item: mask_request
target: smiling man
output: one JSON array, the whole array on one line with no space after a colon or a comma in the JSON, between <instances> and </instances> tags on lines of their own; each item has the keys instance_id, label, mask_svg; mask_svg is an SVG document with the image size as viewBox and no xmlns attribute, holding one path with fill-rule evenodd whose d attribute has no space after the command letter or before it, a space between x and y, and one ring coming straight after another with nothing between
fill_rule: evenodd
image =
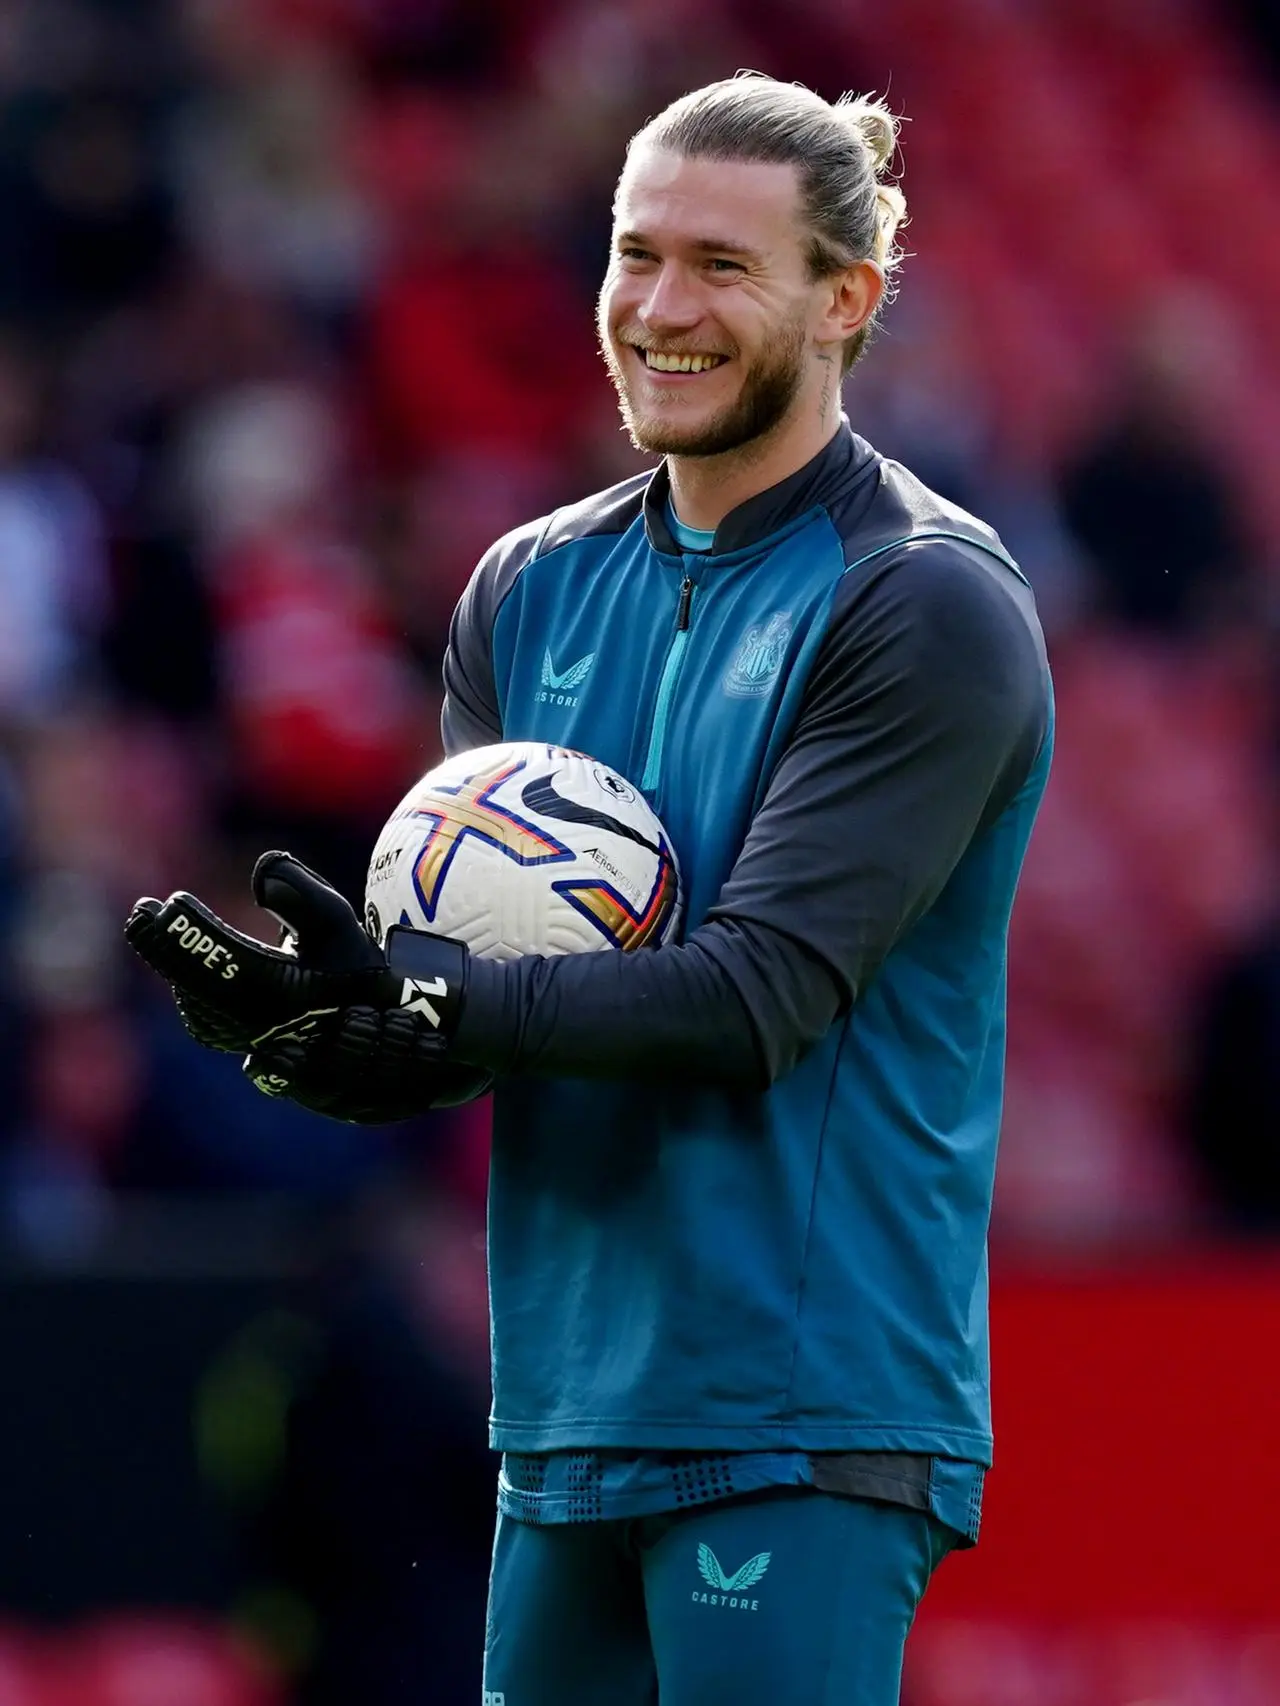
<instances>
[{"instance_id":1,"label":"smiling man","mask_svg":"<svg viewBox=\"0 0 1280 1706\"><path fill-rule=\"evenodd\" d=\"M893 232L902 204L895 188L883 186L879 253L833 270L816 234L805 244L798 217L795 164L686 154L658 127L634 143L618 189L612 259L599 304L601 349L617 390L624 419L637 448L669 456L673 498L685 524L710 531L740 502L794 472L822 448L836 426L846 344L859 344L883 294Z\"/></svg>"},{"instance_id":2,"label":"smiling man","mask_svg":"<svg viewBox=\"0 0 1280 1706\"><path fill-rule=\"evenodd\" d=\"M450 754L499 739L538 739L582 749L642 785L679 848L686 888L682 939L649 953L470 962L461 944L414 938L435 1002L431 1023L394 1005L400 988L342 900L282 854L259 863L258 898L297 927L297 952L284 966L234 938L237 978L218 980L181 942L228 940L225 926L186 896L138 904L129 938L174 985L191 1029L212 1046L241 1049L273 1030L247 1066L258 1085L343 1118L389 1119L496 1076L489 1240L494 1358L492 1441L503 1454L483 1698L504 1706L894 1706L905 1638L931 1573L950 1548L974 1543L990 1451L985 1257L1002 1097L1006 935L1018 874L1048 770L1053 713L1044 646L1027 582L987 525L947 504L854 433L842 414L842 380L864 347L894 268L903 197L885 178L897 131L885 108L747 75L691 92L633 138L620 181L598 330L628 431L657 467L506 536L483 559L456 613L445 668L444 742Z\"/></svg>"}]
</instances>

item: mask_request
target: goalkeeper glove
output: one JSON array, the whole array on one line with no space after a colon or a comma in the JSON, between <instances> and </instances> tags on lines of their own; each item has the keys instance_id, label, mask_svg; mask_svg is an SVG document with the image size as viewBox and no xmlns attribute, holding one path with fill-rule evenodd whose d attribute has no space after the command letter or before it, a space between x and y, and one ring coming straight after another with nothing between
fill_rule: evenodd
<instances>
[{"instance_id":1,"label":"goalkeeper glove","mask_svg":"<svg viewBox=\"0 0 1280 1706\"><path fill-rule=\"evenodd\" d=\"M485 1093L492 1086L492 1073L449 1060L437 1033L405 1008L379 1010L369 1006L348 1007L310 1035L274 1039L249 1055L242 1068L256 1088L269 1096L283 1097L328 1117L353 1123L376 1124L408 1119L428 1109L461 1105Z\"/></svg>"},{"instance_id":2,"label":"goalkeeper glove","mask_svg":"<svg viewBox=\"0 0 1280 1706\"><path fill-rule=\"evenodd\" d=\"M275 949L234 929L193 896L179 890L163 903L148 897L137 902L126 924L126 937L140 956L170 983L187 1031L208 1047L242 1054L292 1044L295 1052L253 1062L250 1077L269 1094L292 1095L293 1073L299 1075L302 1101L316 1063L323 1058L322 1111L339 1118L373 1122L473 1098L489 1087L489 1075L443 1058L465 996L467 951L463 943L431 936L431 976L413 978L393 971L343 896L287 853L265 853L253 873L253 896L286 927L286 946ZM304 1039L310 1039L322 1054L296 1054Z\"/></svg>"}]
</instances>

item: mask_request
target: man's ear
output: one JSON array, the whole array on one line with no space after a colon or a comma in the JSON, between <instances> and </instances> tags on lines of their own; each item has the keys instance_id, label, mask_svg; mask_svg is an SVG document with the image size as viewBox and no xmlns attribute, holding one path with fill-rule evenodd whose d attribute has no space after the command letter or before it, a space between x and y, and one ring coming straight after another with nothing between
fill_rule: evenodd
<instances>
[{"instance_id":1,"label":"man's ear","mask_svg":"<svg viewBox=\"0 0 1280 1706\"><path fill-rule=\"evenodd\" d=\"M872 259L857 262L830 278L830 294L819 335L820 341L843 344L870 321L883 296L886 276L879 264Z\"/></svg>"}]
</instances>

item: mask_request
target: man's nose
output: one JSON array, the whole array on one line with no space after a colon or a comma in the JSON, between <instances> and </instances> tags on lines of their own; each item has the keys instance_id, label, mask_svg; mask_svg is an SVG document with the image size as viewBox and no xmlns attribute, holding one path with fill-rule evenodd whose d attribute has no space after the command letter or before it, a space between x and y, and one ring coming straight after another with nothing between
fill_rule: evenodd
<instances>
[{"instance_id":1,"label":"man's nose","mask_svg":"<svg viewBox=\"0 0 1280 1706\"><path fill-rule=\"evenodd\" d=\"M662 266L652 279L638 309L638 316L647 329L654 333L669 330L688 330L702 318L702 309L698 294L683 268L668 264Z\"/></svg>"}]
</instances>

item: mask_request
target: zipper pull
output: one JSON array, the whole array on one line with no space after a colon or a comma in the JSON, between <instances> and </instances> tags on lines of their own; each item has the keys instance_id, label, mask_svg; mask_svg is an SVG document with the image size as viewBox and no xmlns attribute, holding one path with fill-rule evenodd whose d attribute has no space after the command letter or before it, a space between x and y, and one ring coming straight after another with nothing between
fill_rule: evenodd
<instances>
[{"instance_id":1,"label":"zipper pull","mask_svg":"<svg viewBox=\"0 0 1280 1706\"><path fill-rule=\"evenodd\" d=\"M686 576L682 582L679 592L679 599L677 617L677 631L682 632L687 630L689 626L691 604L694 588L693 580Z\"/></svg>"}]
</instances>

